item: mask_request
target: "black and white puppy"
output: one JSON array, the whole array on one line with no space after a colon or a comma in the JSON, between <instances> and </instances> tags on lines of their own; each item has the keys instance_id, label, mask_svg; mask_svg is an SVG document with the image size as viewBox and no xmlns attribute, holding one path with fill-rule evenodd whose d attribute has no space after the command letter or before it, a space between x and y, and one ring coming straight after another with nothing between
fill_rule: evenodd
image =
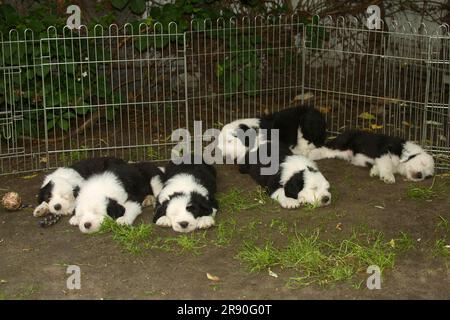
<instances>
[{"instance_id":1,"label":"black and white puppy","mask_svg":"<svg viewBox=\"0 0 450 320\"><path fill-rule=\"evenodd\" d=\"M196 229L203 229L211 227L215 224L214 218L218 208L218 203L215 198L216 188L216 171L214 167L205 163L197 164L174 164L171 160L165 168L163 187L157 197L153 222L162 227L172 227L173 230L179 232L190 232Z\"/></svg>"},{"instance_id":2,"label":"black and white puppy","mask_svg":"<svg viewBox=\"0 0 450 320\"><path fill-rule=\"evenodd\" d=\"M100 157L82 160L69 167L62 167L57 169L53 172L45 177L38 194L38 205L32 214L37 217L47 214L49 212L55 215L72 215L75 205L75 200L82 185L86 179L94 174L103 172L113 165L122 164L126 164L123 160L111 157Z\"/></svg>"},{"instance_id":3,"label":"black and white puppy","mask_svg":"<svg viewBox=\"0 0 450 320\"><path fill-rule=\"evenodd\" d=\"M231 159L240 159L244 157L247 150L242 136L238 135L238 129L245 133L249 129L257 130L256 139L252 139L255 145L250 147L250 151L254 151L259 144L271 139L270 129L279 129L279 138L280 142L288 146L291 151L295 154L307 156L310 151L324 144L326 137L326 122L323 114L318 110L311 106L302 105L281 110L270 115L259 118L254 118L240 119L227 124L222 129L218 137L218 147L224 156ZM259 132L259 129L266 129L266 134Z\"/></svg>"},{"instance_id":4,"label":"black and white puppy","mask_svg":"<svg viewBox=\"0 0 450 320\"><path fill-rule=\"evenodd\" d=\"M161 180L162 172L155 166L149 163L142 164L120 164L109 167L105 172L98 174L92 176L85 181L81 188L75 204L75 215L68 221L72 225L77 225L82 233L91 233L99 230L105 217L108 216L116 220L117 224L131 225L139 214L142 212L142 201L149 195L153 195L154 191L151 186L151 181L156 177ZM157 188L154 192L158 192Z\"/></svg>"},{"instance_id":5,"label":"black and white puppy","mask_svg":"<svg viewBox=\"0 0 450 320\"><path fill-rule=\"evenodd\" d=\"M265 188L270 197L278 202L284 208L295 208L305 204L311 204L317 206L324 206L330 204L331 201L330 184L322 174L315 163L306 157L299 155L293 155L287 146L280 144L278 152L279 158L279 164L278 171L274 174L267 175L262 173L261 169L271 166L265 161L261 161L261 155L258 151L248 152L245 158L245 163L238 166L241 173L248 174L260 185ZM264 153L271 157L271 142L265 142L267 149ZM260 148L264 146L264 144L260 144Z\"/></svg>"},{"instance_id":6,"label":"black and white puppy","mask_svg":"<svg viewBox=\"0 0 450 320\"><path fill-rule=\"evenodd\" d=\"M431 177L434 173L434 160L432 156L426 152L416 143L399 138L381 134L355 130L351 130L343 133L332 140L327 142L325 146L312 151L309 156L313 160L328 158L337 158L349 161L353 165L366 167L367 166L371 167L370 176L374 177L377 176L386 183L395 183L395 173L405 176L407 180L418 181Z\"/></svg>"}]
</instances>

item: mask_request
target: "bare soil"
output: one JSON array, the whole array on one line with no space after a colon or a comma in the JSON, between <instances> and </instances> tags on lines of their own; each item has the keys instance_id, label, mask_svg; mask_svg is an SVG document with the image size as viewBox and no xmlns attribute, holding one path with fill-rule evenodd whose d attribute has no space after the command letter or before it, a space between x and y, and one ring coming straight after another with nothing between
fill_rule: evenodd
<instances>
[{"instance_id":1,"label":"bare soil","mask_svg":"<svg viewBox=\"0 0 450 320\"><path fill-rule=\"evenodd\" d=\"M414 184L397 177L397 183L391 186L370 177L367 169L354 167L336 160L325 160L318 163L333 187L333 203L328 207L310 211L302 209L284 210L271 203L251 209L233 213L218 211L217 223L231 215L237 220L239 230L250 223L256 225L256 233L262 239L270 239L283 242L286 238L276 230L268 226L273 219L280 219L302 231L320 229L321 234L329 238L337 238L349 233L352 228L363 225L383 232L387 240L398 236L399 232L407 232L414 240L416 248L397 254L394 268L385 270L381 290L368 290L364 284L358 289L344 282L325 287L313 285L298 289L286 287L286 281L290 274L284 270L276 270L278 278L271 277L268 272L252 273L235 257L249 231L238 232L228 246L221 247L214 244L218 228L212 228L206 232L207 245L198 250L197 254L190 252L168 252L157 249L148 249L139 254L127 253L109 234L95 235L82 235L77 228L69 226L67 217L55 225L46 229L38 227L36 218L32 217L32 207L11 213L0 208L0 299L245 299L415 299L450 298L450 273L447 259L433 256L434 243L438 237L437 226L440 216L450 221L450 178L436 178L434 187L439 187L441 191L438 196L428 200L418 200L407 197L408 186L431 186L432 180ZM31 178L26 175L0 177L0 192L15 191L20 192L24 203L35 205L36 195L44 173L40 173ZM220 193L224 193L235 187L253 191L257 185L247 176L240 175L234 166L218 166L218 184ZM66 265L78 265L81 269L81 290L68 290L66 286ZM146 208L136 223L142 222L151 223L153 208ZM155 228L155 233L163 238L177 236L172 230ZM215 282L207 279L206 272L218 276L221 281ZM365 279L368 274L359 274L356 278Z\"/></svg>"}]
</instances>

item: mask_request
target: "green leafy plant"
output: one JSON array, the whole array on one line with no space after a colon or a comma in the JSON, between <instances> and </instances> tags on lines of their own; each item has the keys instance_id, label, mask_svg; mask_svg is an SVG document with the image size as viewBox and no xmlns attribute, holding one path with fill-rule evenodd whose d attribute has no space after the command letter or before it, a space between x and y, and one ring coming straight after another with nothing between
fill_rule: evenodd
<instances>
[{"instance_id":1,"label":"green leafy plant","mask_svg":"<svg viewBox=\"0 0 450 320\"><path fill-rule=\"evenodd\" d=\"M20 103L24 107L23 120L17 127L17 135L28 135L34 137L57 128L67 132L77 119L89 117L94 111L93 104L102 104L107 106L101 115L108 120L112 120L118 105L121 101L121 95L113 92L108 82L108 73L99 71L105 66L100 63L93 63L89 60L103 61L112 53L106 51L103 46L94 39L80 38L78 32L62 31L65 24L65 17L57 17L55 4L43 2L32 7L27 15L21 16L12 6L5 4L0 5L0 31L9 36L3 39L0 50L2 54L0 61L0 67L14 75L10 77L2 77L0 83L0 103L6 105L6 109L14 109L15 105ZM46 29L53 25L55 29ZM38 128L37 123L44 124ZM16 30L8 33L11 28Z\"/></svg>"},{"instance_id":2,"label":"green leafy plant","mask_svg":"<svg viewBox=\"0 0 450 320\"><path fill-rule=\"evenodd\" d=\"M249 96L253 96L258 93L257 89L260 78L261 56L257 49L258 45L262 41L260 36L253 34L249 31L245 33L235 30L229 30L223 34L219 33L217 34L223 36L228 45L229 53L224 59L216 64L215 72L216 76L222 84L224 94L228 97L237 92L240 91Z\"/></svg>"},{"instance_id":3,"label":"green leafy plant","mask_svg":"<svg viewBox=\"0 0 450 320\"><path fill-rule=\"evenodd\" d=\"M306 31L306 45L307 47L316 49L319 48L323 48L324 41L328 40L329 38L329 33L325 28L325 27L319 24L319 17L315 16L306 24L305 33Z\"/></svg>"}]
</instances>

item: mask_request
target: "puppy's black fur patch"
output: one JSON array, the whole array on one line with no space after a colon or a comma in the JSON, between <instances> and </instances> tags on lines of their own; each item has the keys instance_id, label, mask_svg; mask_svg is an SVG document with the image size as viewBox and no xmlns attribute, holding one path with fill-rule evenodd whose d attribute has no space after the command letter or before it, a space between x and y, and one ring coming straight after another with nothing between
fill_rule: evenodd
<instances>
[{"instance_id":1,"label":"puppy's black fur patch","mask_svg":"<svg viewBox=\"0 0 450 320\"><path fill-rule=\"evenodd\" d=\"M136 202L140 204L142 203L146 196L150 195L152 191L151 192L150 182L147 176L142 174L142 171L138 169L138 167L132 164L120 164L116 165L112 165L107 171L109 171L116 175L121 182L128 196L128 200Z\"/></svg>"},{"instance_id":2,"label":"puppy's black fur patch","mask_svg":"<svg viewBox=\"0 0 450 320\"><path fill-rule=\"evenodd\" d=\"M288 108L263 117L262 120L269 128L278 129L279 131L279 141L290 147L296 147L298 140L298 129L300 128L302 132L303 138L318 147L322 146L325 142L326 136L326 122L323 114L312 106L304 105Z\"/></svg>"},{"instance_id":3,"label":"puppy's black fur patch","mask_svg":"<svg viewBox=\"0 0 450 320\"><path fill-rule=\"evenodd\" d=\"M155 176L159 176L162 182L164 173L156 166L152 163L148 162L137 162L139 163L134 163L130 165L133 166L138 169L144 179L150 183L151 179L155 177ZM150 194L153 195L153 191L151 187L150 188Z\"/></svg>"},{"instance_id":4,"label":"puppy's black fur patch","mask_svg":"<svg viewBox=\"0 0 450 320\"><path fill-rule=\"evenodd\" d=\"M203 216L207 216L212 214L213 212L213 208L218 208L218 204L216 200L213 198L214 199L209 199L196 192L191 192L190 194L190 198L191 200L186 209L196 218Z\"/></svg>"},{"instance_id":5,"label":"puppy's black fur patch","mask_svg":"<svg viewBox=\"0 0 450 320\"><path fill-rule=\"evenodd\" d=\"M396 155L400 157L402 153L405 142L405 140L400 138L377 133L374 133L357 130L350 130L344 132L332 140L328 141L326 145L328 148L340 150L351 150L355 154L363 154L371 158L375 159L389 153Z\"/></svg>"},{"instance_id":6,"label":"puppy's black fur patch","mask_svg":"<svg viewBox=\"0 0 450 320\"><path fill-rule=\"evenodd\" d=\"M116 219L123 216L125 213L125 208L121 205L115 200L110 198L108 198L107 213L111 218Z\"/></svg>"},{"instance_id":7,"label":"puppy's black fur patch","mask_svg":"<svg viewBox=\"0 0 450 320\"><path fill-rule=\"evenodd\" d=\"M38 203L47 202L47 203L50 201L54 185L55 184L51 181L48 182L48 183L39 190L38 199Z\"/></svg>"},{"instance_id":8,"label":"puppy's black fur patch","mask_svg":"<svg viewBox=\"0 0 450 320\"><path fill-rule=\"evenodd\" d=\"M167 200L162 203L157 202L155 206L154 214L153 219L153 223L156 223L159 218L166 215L167 205L168 207L169 200Z\"/></svg>"},{"instance_id":9,"label":"puppy's black fur patch","mask_svg":"<svg viewBox=\"0 0 450 320\"><path fill-rule=\"evenodd\" d=\"M299 192L303 189L304 185L304 170L298 172L291 176L291 178L285 183L284 187L285 195L290 198L297 199L298 197Z\"/></svg>"},{"instance_id":10,"label":"puppy's black fur patch","mask_svg":"<svg viewBox=\"0 0 450 320\"><path fill-rule=\"evenodd\" d=\"M95 157L93 158L85 159L77 162L73 164L73 165L69 167L75 170L85 179L86 179L94 174L102 173L109 169L111 166L118 165L123 165L127 163L123 160L118 158L110 157Z\"/></svg>"},{"instance_id":11,"label":"puppy's black fur patch","mask_svg":"<svg viewBox=\"0 0 450 320\"><path fill-rule=\"evenodd\" d=\"M77 186L73 189L73 194L74 198L77 198L80 190L80 188L81 187Z\"/></svg>"}]
</instances>

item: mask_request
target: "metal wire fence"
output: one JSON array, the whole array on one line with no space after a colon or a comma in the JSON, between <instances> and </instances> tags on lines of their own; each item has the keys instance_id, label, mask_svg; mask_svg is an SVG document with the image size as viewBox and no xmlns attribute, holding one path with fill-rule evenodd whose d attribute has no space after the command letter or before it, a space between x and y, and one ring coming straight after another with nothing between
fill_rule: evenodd
<instances>
[{"instance_id":1,"label":"metal wire fence","mask_svg":"<svg viewBox=\"0 0 450 320\"><path fill-rule=\"evenodd\" d=\"M30 30L20 33L14 30L0 37L0 175L54 168L88 156L112 155L131 160L167 160L174 143L169 138L176 128L193 128L194 121L202 121L204 129L217 127L238 118L257 116L300 103L311 103L325 114L331 137L345 129L354 128L386 133L417 141L435 154L440 169L450 169L450 43L449 26L442 26L439 33L427 34L423 27L419 31L410 26L382 25L382 30L370 30L355 19L307 19L296 16L270 16L211 21L194 21L181 31L176 24L134 25L116 26L57 30L51 26L45 34L36 35Z\"/></svg>"}]
</instances>

